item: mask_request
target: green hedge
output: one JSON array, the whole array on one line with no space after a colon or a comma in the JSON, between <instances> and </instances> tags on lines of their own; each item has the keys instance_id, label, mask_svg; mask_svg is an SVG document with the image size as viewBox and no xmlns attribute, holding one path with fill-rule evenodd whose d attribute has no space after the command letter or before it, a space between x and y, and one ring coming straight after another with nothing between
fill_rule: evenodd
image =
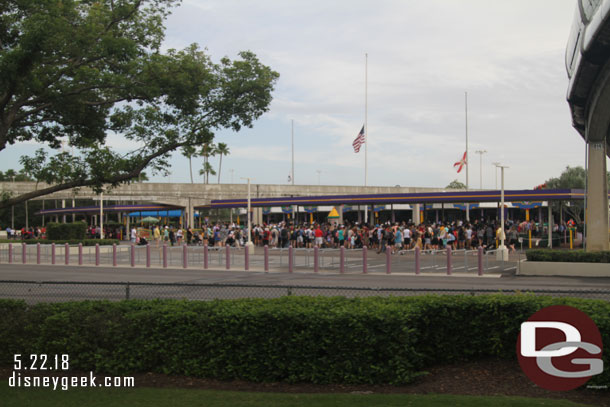
<instances>
[{"instance_id":1,"label":"green hedge","mask_svg":"<svg viewBox=\"0 0 610 407\"><path fill-rule=\"evenodd\" d=\"M80 302L27 305L23 301L0 300L0 365L11 366L14 354L69 354L71 369L118 375L139 372L152 372L227 380L240 379L258 382L272 382L403 384L411 382L430 366L486 358L516 359L516 341L521 323L540 308L555 304L577 306L595 321L603 336L605 372L589 383L609 383L610 376L610 303L598 300L567 299L521 295L491 295L487 296L438 296L348 299L337 297L285 297L271 300L255 299L200 301L159 300L155 301L134 300L118 302Z\"/></svg>"},{"instance_id":2,"label":"green hedge","mask_svg":"<svg viewBox=\"0 0 610 407\"><path fill-rule=\"evenodd\" d=\"M0 243L9 243L18 244L25 243L30 245L34 245L38 243L45 244L49 244L55 243L56 245L63 244L67 243L71 245L77 245L81 242L85 246L95 246L97 243L101 246L116 244L120 244L120 240L114 239L93 239L71 240L53 240L43 239L35 240L37 239L17 240L13 240L1 239Z\"/></svg>"},{"instance_id":3,"label":"green hedge","mask_svg":"<svg viewBox=\"0 0 610 407\"><path fill-rule=\"evenodd\" d=\"M540 249L526 250L526 257L528 261L555 262L574 262L597 263L610 263L610 251L586 252L583 250L562 250Z\"/></svg>"},{"instance_id":4,"label":"green hedge","mask_svg":"<svg viewBox=\"0 0 610 407\"><path fill-rule=\"evenodd\" d=\"M80 240L84 239L86 234L87 228L87 224L83 222L63 223L59 223L51 222L46 225L46 234L48 239L53 240Z\"/></svg>"}]
</instances>

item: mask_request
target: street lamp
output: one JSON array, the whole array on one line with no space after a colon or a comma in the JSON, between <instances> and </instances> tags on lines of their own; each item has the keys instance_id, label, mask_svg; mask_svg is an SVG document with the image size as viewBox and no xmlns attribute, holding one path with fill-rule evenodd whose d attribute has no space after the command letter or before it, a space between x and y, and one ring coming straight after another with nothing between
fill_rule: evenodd
<instances>
[{"instance_id":1,"label":"street lamp","mask_svg":"<svg viewBox=\"0 0 610 407\"><path fill-rule=\"evenodd\" d=\"M480 188L482 191L482 155L488 151L484 150L476 150L475 153L480 155Z\"/></svg>"},{"instance_id":2,"label":"street lamp","mask_svg":"<svg viewBox=\"0 0 610 407\"><path fill-rule=\"evenodd\" d=\"M100 224L99 222L100 228L100 239L104 240L104 236L103 217L104 213L103 212L103 192L100 192ZM129 233L129 231L126 232Z\"/></svg>"},{"instance_id":3,"label":"street lamp","mask_svg":"<svg viewBox=\"0 0 610 407\"><path fill-rule=\"evenodd\" d=\"M254 246L251 239L252 232L251 219L251 192L250 183L253 178L247 177L239 177L243 180L247 180L248 184L247 205L247 217L248 221L247 225L248 231L247 230L248 236L248 240L246 245L249 249L249 252L253 254Z\"/></svg>"},{"instance_id":4,"label":"street lamp","mask_svg":"<svg viewBox=\"0 0 610 407\"><path fill-rule=\"evenodd\" d=\"M320 174L323 172L320 170L316 170L316 171L318 175L318 185L320 185Z\"/></svg>"},{"instance_id":5,"label":"street lamp","mask_svg":"<svg viewBox=\"0 0 610 407\"><path fill-rule=\"evenodd\" d=\"M504 212L504 169L510 167L506 166L503 166L498 163L495 168L501 168L501 217L500 215L501 222L500 245L498 248L496 259L500 261L508 261L508 250L505 245Z\"/></svg>"},{"instance_id":6,"label":"street lamp","mask_svg":"<svg viewBox=\"0 0 610 407\"><path fill-rule=\"evenodd\" d=\"M492 165L494 165L496 167L495 176L495 187L496 191L498 188L498 184L497 177L498 179L497 170L500 165L500 163L498 162L493 162Z\"/></svg>"}]
</instances>

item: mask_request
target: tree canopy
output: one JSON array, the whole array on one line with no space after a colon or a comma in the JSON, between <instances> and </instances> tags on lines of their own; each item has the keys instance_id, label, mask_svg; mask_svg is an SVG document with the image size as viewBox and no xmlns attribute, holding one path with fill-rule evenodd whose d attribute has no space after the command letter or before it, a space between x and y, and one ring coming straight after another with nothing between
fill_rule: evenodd
<instances>
[{"instance_id":1,"label":"tree canopy","mask_svg":"<svg viewBox=\"0 0 610 407\"><path fill-rule=\"evenodd\" d=\"M545 183L546 189L585 189L586 179L586 172L584 168L580 166L574 167L567 166L560 176L548 179ZM610 172L607 172L607 179L608 185L610 188Z\"/></svg>"},{"instance_id":2,"label":"tree canopy","mask_svg":"<svg viewBox=\"0 0 610 407\"><path fill-rule=\"evenodd\" d=\"M453 189L458 189L463 190L467 189L465 184L455 179L449 184L444 188Z\"/></svg>"},{"instance_id":3,"label":"tree canopy","mask_svg":"<svg viewBox=\"0 0 610 407\"><path fill-rule=\"evenodd\" d=\"M237 131L244 126L248 127L269 108L273 89L279 75L270 68L262 64L253 52L242 52L235 61L225 57L216 64L196 43L183 50L159 51L164 35L163 21L177 0L48 0L9 0L0 7L0 152L12 144L33 140L58 149L64 139L74 151L49 155L42 148L34 156L21 158L24 171L37 181L44 181L52 186L0 202L1 207L64 189L89 185L99 191L106 185L114 186L137 177L144 168L150 168L153 173L167 171L170 153L179 148L210 143L217 129L228 128ZM119 134L139 147L132 151L120 154L104 144L109 133Z\"/></svg>"},{"instance_id":4,"label":"tree canopy","mask_svg":"<svg viewBox=\"0 0 610 407\"><path fill-rule=\"evenodd\" d=\"M585 189L586 181L586 172L584 168L580 166L574 167L567 166L565 170L561 173L559 177L554 177L547 180L541 185L542 189ZM579 223L581 222L581 215L584 210L584 201L580 200L576 201L570 201L568 206L564 207L567 212ZM607 172L607 179L608 185L610 188L610 172Z\"/></svg>"}]
</instances>

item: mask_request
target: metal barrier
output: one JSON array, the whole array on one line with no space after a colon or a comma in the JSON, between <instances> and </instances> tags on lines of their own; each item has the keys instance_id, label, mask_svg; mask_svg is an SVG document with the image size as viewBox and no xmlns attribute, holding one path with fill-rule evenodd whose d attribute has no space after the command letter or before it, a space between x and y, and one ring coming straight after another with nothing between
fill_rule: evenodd
<instances>
[{"instance_id":1,"label":"metal barrier","mask_svg":"<svg viewBox=\"0 0 610 407\"><path fill-rule=\"evenodd\" d=\"M423 274L432 272L451 275L453 273L470 273L474 275L515 271L519 260L514 256L509 262L496 260L496 250L430 250L402 250L392 253L372 252L368 249L324 248L255 248L254 253L247 253L243 247L228 247L148 245L144 246L131 245L95 246L84 247L80 245L19 245L7 244L0 247L0 262L28 264L52 264L155 268L221 269L230 270L275 270L293 272L318 272L325 271L344 273L406 273ZM56 256L61 256L59 262Z\"/></svg>"}]
</instances>

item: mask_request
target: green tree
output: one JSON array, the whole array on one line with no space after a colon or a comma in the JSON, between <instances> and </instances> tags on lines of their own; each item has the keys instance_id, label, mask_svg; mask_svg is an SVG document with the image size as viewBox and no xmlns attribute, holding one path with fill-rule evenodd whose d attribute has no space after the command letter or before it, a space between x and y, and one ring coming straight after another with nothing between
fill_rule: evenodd
<instances>
[{"instance_id":1,"label":"green tree","mask_svg":"<svg viewBox=\"0 0 610 407\"><path fill-rule=\"evenodd\" d=\"M567 166L560 176L546 180L544 184L542 185L543 189L585 189L586 183L586 170L581 166L572 167ZM580 223L582 220L582 215L584 211L584 200L576 200L574 201L569 201L567 206L562 206L566 211L576 222ZM607 172L607 179L608 185L610 188L610 172ZM554 203L555 209L559 211L559 203Z\"/></svg>"},{"instance_id":2,"label":"green tree","mask_svg":"<svg viewBox=\"0 0 610 407\"><path fill-rule=\"evenodd\" d=\"M185 146L184 148L183 146L181 151L183 156L187 157L189 161L189 169L191 184L195 182L193 181L192 162L192 158L196 153L196 151L195 146Z\"/></svg>"},{"instance_id":3,"label":"green tree","mask_svg":"<svg viewBox=\"0 0 610 407\"><path fill-rule=\"evenodd\" d=\"M22 169L18 172L12 169L9 169L4 172L0 171L0 181L13 182L30 182L34 179Z\"/></svg>"},{"instance_id":4,"label":"green tree","mask_svg":"<svg viewBox=\"0 0 610 407\"><path fill-rule=\"evenodd\" d=\"M97 192L108 186L112 187L136 178L143 169L149 168L155 173L166 173L171 152L184 146L199 146L212 141L214 129L229 128L237 131L243 126L251 127L256 119L268 110L272 91L279 75L263 64L250 52L242 52L234 62L225 57L215 64L195 43L182 51L170 50L161 54L160 47L164 32L163 21L177 0L67 0L61 1L7 0L0 9L0 151L15 143L31 140L59 149L65 139L75 152L47 153L41 149L33 157L22 157L23 170L38 182L46 182L49 186L0 202L0 208L65 189L90 186ZM114 132L142 146L126 154L120 154L105 145L107 132Z\"/></svg>"},{"instance_id":5,"label":"green tree","mask_svg":"<svg viewBox=\"0 0 610 407\"><path fill-rule=\"evenodd\" d=\"M201 150L200 155L204 158L203 167L203 171L204 172L200 171L200 175L204 175L204 183L207 184L209 183L209 176L210 172L214 175L217 173L215 171L209 171L213 168L209 162L209 158L215 155L216 151L216 147L210 140L204 144Z\"/></svg>"},{"instance_id":6,"label":"green tree","mask_svg":"<svg viewBox=\"0 0 610 407\"><path fill-rule=\"evenodd\" d=\"M467 189L465 184L464 184L456 179L449 184L444 188L451 189L459 189L463 190Z\"/></svg>"},{"instance_id":7,"label":"green tree","mask_svg":"<svg viewBox=\"0 0 610 407\"><path fill-rule=\"evenodd\" d=\"M204 162L203 164L203 168L199 170L199 175L203 175L206 184L208 183L208 179L210 174L212 175L216 175L216 171L213 169L212 165L208 162Z\"/></svg>"},{"instance_id":8,"label":"green tree","mask_svg":"<svg viewBox=\"0 0 610 407\"><path fill-rule=\"evenodd\" d=\"M216 153L219 154L219 162L218 179L218 183L220 183L221 170L222 160L223 155L227 155L231 152L230 151L226 143L218 143L218 144L215 150Z\"/></svg>"}]
</instances>

